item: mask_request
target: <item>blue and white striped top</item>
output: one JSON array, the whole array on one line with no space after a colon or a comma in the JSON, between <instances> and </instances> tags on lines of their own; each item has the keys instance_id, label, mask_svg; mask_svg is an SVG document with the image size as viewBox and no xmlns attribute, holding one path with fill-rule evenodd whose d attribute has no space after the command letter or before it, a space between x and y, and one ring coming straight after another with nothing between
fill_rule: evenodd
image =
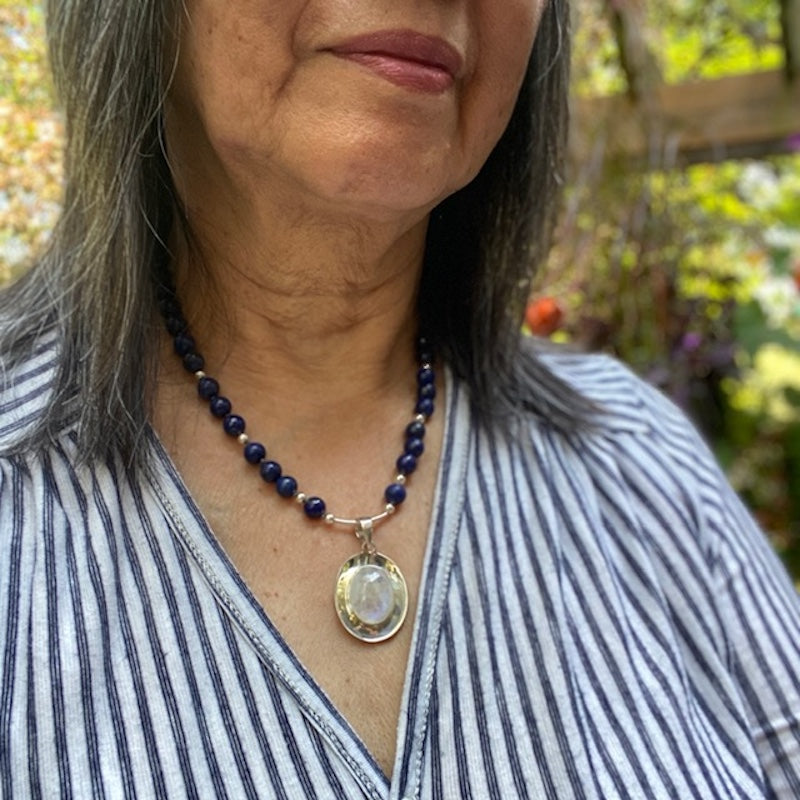
<instances>
[{"instance_id":1,"label":"blue and white striped top","mask_svg":"<svg viewBox=\"0 0 800 800\"><path fill-rule=\"evenodd\" d=\"M666 401L610 359L578 356L549 357L556 372L609 410L599 429L566 435L532 419L513 437L475 424L464 385L449 379L445 439L391 780L289 649L220 548L165 453L153 438L152 475L133 482L118 461L77 468L74 433L68 429L46 453L13 455L9 447L43 403L55 353L46 348L14 374L0 400L0 506L0 797L5 798L444 798L606 799L800 798L800 603L791 583L692 429Z\"/></svg>"}]
</instances>

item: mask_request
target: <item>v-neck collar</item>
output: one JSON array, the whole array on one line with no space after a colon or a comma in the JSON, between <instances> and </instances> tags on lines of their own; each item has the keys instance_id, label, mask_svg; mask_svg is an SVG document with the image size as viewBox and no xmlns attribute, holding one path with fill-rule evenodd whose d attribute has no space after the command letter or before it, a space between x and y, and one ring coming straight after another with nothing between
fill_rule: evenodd
<instances>
[{"instance_id":1,"label":"v-neck collar","mask_svg":"<svg viewBox=\"0 0 800 800\"><path fill-rule=\"evenodd\" d=\"M430 521L409 658L406 667L397 736L393 775L390 781L347 719L343 716L289 646L231 562L196 503L155 431L151 432L156 461L150 484L171 524L171 530L197 566L221 607L239 628L272 674L291 692L312 724L339 754L368 797L380 800L418 797L427 723L445 601L464 501L465 476L468 460L468 429L469 404L464 387L445 369L446 402L444 432L432 515Z\"/></svg>"}]
</instances>

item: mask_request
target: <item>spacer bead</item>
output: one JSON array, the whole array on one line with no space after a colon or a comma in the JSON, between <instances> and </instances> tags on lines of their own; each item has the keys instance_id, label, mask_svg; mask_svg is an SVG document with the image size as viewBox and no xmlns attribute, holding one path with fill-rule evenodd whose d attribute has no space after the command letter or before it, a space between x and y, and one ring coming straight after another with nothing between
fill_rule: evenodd
<instances>
[{"instance_id":1,"label":"spacer bead","mask_svg":"<svg viewBox=\"0 0 800 800\"><path fill-rule=\"evenodd\" d=\"M395 478L395 483L402 485L406 484L406 475L402 474L398 474Z\"/></svg>"},{"instance_id":2,"label":"spacer bead","mask_svg":"<svg viewBox=\"0 0 800 800\"><path fill-rule=\"evenodd\" d=\"M295 501L299 504L304 504L307 498L306 494L302 492L298 492L295 496Z\"/></svg>"},{"instance_id":3,"label":"spacer bead","mask_svg":"<svg viewBox=\"0 0 800 800\"><path fill-rule=\"evenodd\" d=\"M329 512L324 515L323 519L325 523L330 525L334 524L335 520L335 516L333 513Z\"/></svg>"},{"instance_id":4,"label":"spacer bead","mask_svg":"<svg viewBox=\"0 0 800 800\"><path fill-rule=\"evenodd\" d=\"M247 445L249 441L249 438L247 434L243 433L241 433L238 438L238 442L243 446Z\"/></svg>"},{"instance_id":5,"label":"spacer bead","mask_svg":"<svg viewBox=\"0 0 800 800\"><path fill-rule=\"evenodd\" d=\"M391 504L392 503L387 503L385 507L385 510L388 515L391 515L395 513L396 509L395 505Z\"/></svg>"},{"instance_id":6,"label":"spacer bead","mask_svg":"<svg viewBox=\"0 0 800 800\"><path fill-rule=\"evenodd\" d=\"M206 377L206 373L202 370L198 370L198 371L194 373L194 377L199 380L200 380L205 377Z\"/></svg>"}]
</instances>

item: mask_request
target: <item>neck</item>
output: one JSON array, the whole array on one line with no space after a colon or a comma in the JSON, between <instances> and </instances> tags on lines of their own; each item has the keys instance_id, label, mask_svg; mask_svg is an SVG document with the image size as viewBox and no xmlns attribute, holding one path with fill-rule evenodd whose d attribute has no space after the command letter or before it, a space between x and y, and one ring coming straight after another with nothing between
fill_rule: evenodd
<instances>
[{"instance_id":1,"label":"neck","mask_svg":"<svg viewBox=\"0 0 800 800\"><path fill-rule=\"evenodd\" d=\"M265 218L207 223L193 217L191 245L184 239L174 241L176 283L189 323L210 365L221 372L232 393L240 387L265 392L268 396L294 403L299 395L323 397L340 403L406 385L409 370L413 370L416 327L416 298L423 257L425 221L409 226L335 224L306 215L301 225L297 215L275 215L284 224L266 223Z\"/></svg>"}]
</instances>

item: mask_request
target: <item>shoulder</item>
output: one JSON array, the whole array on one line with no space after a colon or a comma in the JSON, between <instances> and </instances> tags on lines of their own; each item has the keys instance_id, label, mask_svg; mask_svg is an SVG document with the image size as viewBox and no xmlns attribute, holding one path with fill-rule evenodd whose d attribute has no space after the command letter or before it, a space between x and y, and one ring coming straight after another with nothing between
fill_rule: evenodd
<instances>
[{"instance_id":1,"label":"shoulder","mask_svg":"<svg viewBox=\"0 0 800 800\"><path fill-rule=\"evenodd\" d=\"M51 399L52 385L58 365L59 352L57 336L49 333L33 343L26 355L14 358L6 351L0 352L0 454L11 450L30 433L44 413Z\"/></svg>"},{"instance_id":2,"label":"shoulder","mask_svg":"<svg viewBox=\"0 0 800 800\"><path fill-rule=\"evenodd\" d=\"M593 497L607 522L620 514L639 521L635 527L648 539L652 534L672 541L675 548L693 548L711 570L715 570L723 554L739 564L748 561L756 550L761 552L765 538L729 483L707 441L686 415L666 394L634 374L627 366L607 355L574 353L555 349L524 356L538 358L553 375L595 406L587 425L568 430L555 430L540 421L528 418L521 421L529 440L538 448L541 442L558 454L560 466L570 470L573 483L582 483L583 498Z\"/></svg>"},{"instance_id":3,"label":"shoulder","mask_svg":"<svg viewBox=\"0 0 800 800\"><path fill-rule=\"evenodd\" d=\"M597 430L609 433L619 432L640 433L652 432L662 424L664 414L688 432L691 428L684 415L662 392L633 373L630 368L609 355L553 349L537 353L528 348L522 357L537 358L552 374L594 405L596 413L593 419Z\"/></svg>"}]
</instances>

